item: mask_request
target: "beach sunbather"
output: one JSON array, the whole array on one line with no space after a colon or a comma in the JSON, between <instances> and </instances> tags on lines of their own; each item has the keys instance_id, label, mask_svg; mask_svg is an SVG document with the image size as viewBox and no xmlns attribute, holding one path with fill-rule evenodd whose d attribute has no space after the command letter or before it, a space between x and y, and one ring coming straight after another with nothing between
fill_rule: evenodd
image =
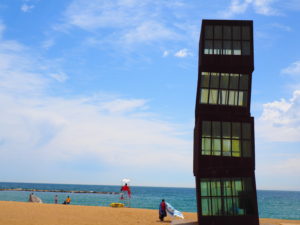
<instances>
[{"instance_id":1,"label":"beach sunbather","mask_svg":"<svg viewBox=\"0 0 300 225\"><path fill-rule=\"evenodd\" d=\"M64 202L62 203L65 204L70 204L71 200L72 199L68 196Z\"/></svg>"}]
</instances>

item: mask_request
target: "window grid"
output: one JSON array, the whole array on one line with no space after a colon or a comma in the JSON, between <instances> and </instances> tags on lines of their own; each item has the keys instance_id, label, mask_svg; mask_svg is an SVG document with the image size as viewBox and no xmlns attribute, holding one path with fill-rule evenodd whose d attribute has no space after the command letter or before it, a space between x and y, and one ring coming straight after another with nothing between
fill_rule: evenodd
<instances>
[{"instance_id":1,"label":"window grid","mask_svg":"<svg viewBox=\"0 0 300 225\"><path fill-rule=\"evenodd\" d=\"M201 214L204 216L230 216L247 215L253 213L253 205L249 202L249 198L253 191L251 178L226 178L222 179L200 179L201 198L201 202L202 210Z\"/></svg>"},{"instance_id":2,"label":"window grid","mask_svg":"<svg viewBox=\"0 0 300 225\"><path fill-rule=\"evenodd\" d=\"M205 28L204 54L219 55L250 55L250 26L232 26L210 25L206 25ZM219 33L215 31L220 28ZM233 31L236 30L236 33ZM237 37L234 36L237 34ZM210 33L208 33L211 32L211 36ZM226 32L227 29L227 34Z\"/></svg>"},{"instance_id":3,"label":"window grid","mask_svg":"<svg viewBox=\"0 0 300 225\"><path fill-rule=\"evenodd\" d=\"M211 121L202 121L202 135L201 139L202 143L201 152L202 155L208 155L228 157L251 157L252 153L252 144L251 140L252 132L250 123L240 122ZM226 134L225 129L229 127L229 134ZM234 131L234 127L238 127L238 130ZM214 129L214 126L219 127Z\"/></svg>"},{"instance_id":4,"label":"window grid","mask_svg":"<svg viewBox=\"0 0 300 225\"><path fill-rule=\"evenodd\" d=\"M200 103L203 104L224 105L237 106L246 107L247 105L249 79L249 75L245 74L224 73L208 72L201 72L201 82ZM217 79L217 85L215 86L212 81L214 76L218 76ZM222 77L225 81L227 76L228 81L226 86L222 81ZM234 82L238 83L236 87L230 87L234 86ZM243 81L243 87L241 87Z\"/></svg>"}]
</instances>

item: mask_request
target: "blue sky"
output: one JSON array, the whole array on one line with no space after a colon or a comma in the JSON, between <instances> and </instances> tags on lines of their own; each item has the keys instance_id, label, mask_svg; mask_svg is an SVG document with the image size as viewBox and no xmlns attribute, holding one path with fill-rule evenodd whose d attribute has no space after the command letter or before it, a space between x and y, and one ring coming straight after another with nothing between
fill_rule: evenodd
<instances>
[{"instance_id":1,"label":"blue sky","mask_svg":"<svg viewBox=\"0 0 300 225\"><path fill-rule=\"evenodd\" d=\"M299 51L300 29L300 0L220 0L216 1L204 0L142 0L88 0L49 1L35 0L2 0L0 4L0 105L0 181L95 184L119 184L123 177L131 177L133 185L194 187L194 178L192 172L194 111L196 91L199 33L202 19L245 19L254 21L255 70L253 74L251 113L255 117L256 145L256 173L258 189L300 190L300 55Z\"/></svg>"}]
</instances>

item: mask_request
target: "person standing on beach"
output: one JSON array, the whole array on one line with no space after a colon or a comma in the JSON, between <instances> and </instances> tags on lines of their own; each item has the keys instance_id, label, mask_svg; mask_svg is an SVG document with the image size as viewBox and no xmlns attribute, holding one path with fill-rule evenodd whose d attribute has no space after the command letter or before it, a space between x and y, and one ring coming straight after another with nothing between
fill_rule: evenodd
<instances>
[{"instance_id":1,"label":"person standing on beach","mask_svg":"<svg viewBox=\"0 0 300 225\"><path fill-rule=\"evenodd\" d=\"M54 203L57 204L58 202L58 195L55 195L54 199Z\"/></svg>"},{"instance_id":2,"label":"person standing on beach","mask_svg":"<svg viewBox=\"0 0 300 225\"><path fill-rule=\"evenodd\" d=\"M167 216L166 209L166 204L164 199L163 198L159 206L159 217L160 221L162 221L165 219L163 218Z\"/></svg>"},{"instance_id":3,"label":"person standing on beach","mask_svg":"<svg viewBox=\"0 0 300 225\"><path fill-rule=\"evenodd\" d=\"M121 190L119 191L123 192L127 192L129 199L131 196L131 192L130 188L127 184L126 182L125 185L121 187Z\"/></svg>"}]
</instances>

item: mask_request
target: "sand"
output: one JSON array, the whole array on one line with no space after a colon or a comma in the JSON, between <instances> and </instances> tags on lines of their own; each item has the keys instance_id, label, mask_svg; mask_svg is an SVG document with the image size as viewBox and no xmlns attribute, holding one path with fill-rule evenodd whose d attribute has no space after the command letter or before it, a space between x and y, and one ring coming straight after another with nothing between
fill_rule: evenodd
<instances>
[{"instance_id":1,"label":"sand","mask_svg":"<svg viewBox=\"0 0 300 225\"><path fill-rule=\"evenodd\" d=\"M118 208L91 206L83 206L55 204L46 204L34 203L16 202L0 201L0 225L99 225L138 225L171 224L176 224L185 222L179 219L173 220L168 216L163 223L158 220L158 210L125 208ZM261 225L293 225L295 224L300 225L300 220L295 221L291 220L261 219ZM185 213L184 214L186 224L194 224L197 217L196 213Z\"/></svg>"}]
</instances>

